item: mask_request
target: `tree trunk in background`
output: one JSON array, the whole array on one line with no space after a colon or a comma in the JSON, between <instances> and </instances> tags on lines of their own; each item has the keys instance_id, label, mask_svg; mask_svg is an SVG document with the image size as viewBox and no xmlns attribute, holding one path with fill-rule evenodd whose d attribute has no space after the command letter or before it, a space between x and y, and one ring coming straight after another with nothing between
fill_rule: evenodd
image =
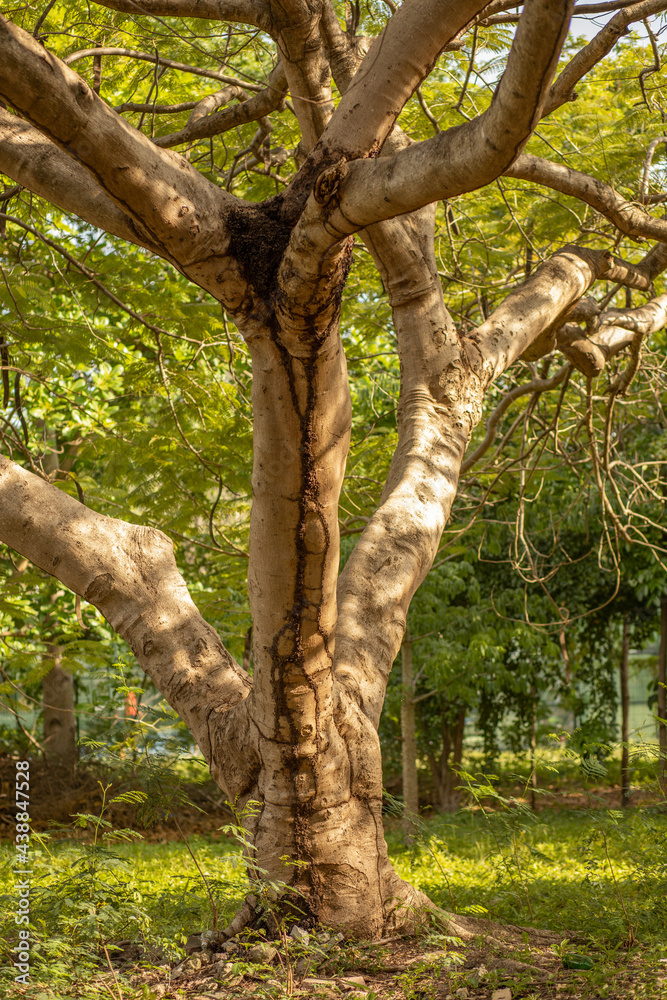
<instances>
[{"instance_id":1,"label":"tree trunk in background","mask_svg":"<svg viewBox=\"0 0 667 1000\"><path fill-rule=\"evenodd\" d=\"M45 660L53 662L53 667L43 680L42 689L44 745L49 763L68 769L74 768L78 755L76 732L74 683L73 676L61 668L62 651L60 647L47 643ZM55 431L46 427L44 421L38 420L36 424L42 428L44 435L45 450L42 460L42 468L53 482L60 467L57 439Z\"/></svg>"},{"instance_id":2,"label":"tree trunk in background","mask_svg":"<svg viewBox=\"0 0 667 1000\"><path fill-rule=\"evenodd\" d=\"M459 780L459 771L462 760L466 710L461 708L452 724L448 708L444 708L441 717L442 750L438 759L432 751L428 751L428 759L436 792L438 809L442 812L454 812L459 808L460 796L457 787Z\"/></svg>"},{"instance_id":3,"label":"tree trunk in background","mask_svg":"<svg viewBox=\"0 0 667 1000\"><path fill-rule=\"evenodd\" d=\"M661 611L661 632L658 662L658 690L657 703L658 725L660 758L659 759L659 781L663 794L667 795L667 596L662 598Z\"/></svg>"},{"instance_id":4,"label":"tree trunk in background","mask_svg":"<svg viewBox=\"0 0 667 1000\"><path fill-rule=\"evenodd\" d=\"M536 761L537 731L537 694L533 688L533 700L531 722L530 747L531 749L531 790L530 794L531 808L534 812L536 808L536 796L537 784Z\"/></svg>"},{"instance_id":5,"label":"tree trunk in background","mask_svg":"<svg viewBox=\"0 0 667 1000\"><path fill-rule=\"evenodd\" d=\"M630 707L629 684L629 658L630 640L628 619L625 615L623 622L622 653L620 663L620 680L622 719L621 739L622 743L621 768L621 802L623 807L628 806L630 801L630 780L629 757L629 715Z\"/></svg>"},{"instance_id":6,"label":"tree trunk in background","mask_svg":"<svg viewBox=\"0 0 667 1000\"><path fill-rule=\"evenodd\" d=\"M48 762L69 769L73 768L77 760L74 685L73 676L60 666L61 654L60 647L49 644L47 648L47 656L53 661L53 666L44 679L42 684L44 745Z\"/></svg>"},{"instance_id":7,"label":"tree trunk in background","mask_svg":"<svg viewBox=\"0 0 667 1000\"><path fill-rule=\"evenodd\" d=\"M404 836L408 843L414 839L415 825L414 820L419 811L416 734L415 717L412 642L408 632L406 631L401 648L402 674L402 683L403 689L401 711L402 759L403 797L404 804L403 823Z\"/></svg>"},{"instance_id":8,"label":"tree trunk in background","mask_svg":"<svg viewBox=\"0 0 667 1000\"><path fill-rule=\"evenodd\" d=\"M462 762L463 742L465 723L465 710L461 710L457 715L453 723L443 718L442 730L443 734L443 750L440 765L439 795L441 812L454 812L459 808L460 797L457 787L459 780L458 771Z\"/></svg>"}]
</instances>

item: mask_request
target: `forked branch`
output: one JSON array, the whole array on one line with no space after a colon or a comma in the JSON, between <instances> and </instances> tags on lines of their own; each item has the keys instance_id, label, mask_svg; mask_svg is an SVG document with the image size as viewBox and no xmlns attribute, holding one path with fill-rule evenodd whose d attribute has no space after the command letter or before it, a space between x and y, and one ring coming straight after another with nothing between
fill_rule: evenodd
<instances>
[{"instance_id":1,"label":"forked branch","mask_svg":"<svg viewBox=\"0 0 667 1000\"><path fill-rule=\"evenodd\" d=\"M35 194L44 198L56 206L111 234L145 247L158 254L161 250L122 208L108 196L87 170L35 128L20 118L0 108L0 171Z\"/></svg>"},{"instance_id":2,"label":"forked branch","mask_svg":"<svg viewBox=\"0 0 667 1000\"><path fill-rule=\"evenodd\" d=\"M176 566L171 541L160 531L135 525L96 513L58 489L5 458L0 456L0 539L99 609L115 631L128 642L143 669L189 727L207 759L211 759L209 718L212 714L227 711L247 697L251 686L250 676L235 663L212 628L201 617Z\"/></svg>"},{"instance_id":3,"label":"forked branch","mask_svg":"<svg viewBox=\"0 0 667 1000\"><path fill-rule=\"evenodd\" d=\"M223 214L239 203L233 196L219 190L181 157L156 148L150 140L125 122L95 94L81 78L24 31L0 17L0 94L37 128L87 169L106 193L134 222L149 244L162 246L163 255L176 261L183 269L206 255L223 254L226 246Z\"/></svg>"}]
</instances>

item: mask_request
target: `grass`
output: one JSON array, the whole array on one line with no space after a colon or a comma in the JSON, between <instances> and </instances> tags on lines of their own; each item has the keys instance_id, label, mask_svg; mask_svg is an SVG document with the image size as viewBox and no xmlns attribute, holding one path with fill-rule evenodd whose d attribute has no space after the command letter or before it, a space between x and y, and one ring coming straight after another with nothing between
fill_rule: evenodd
<instances>
[{"instance_id":1,"label":"grass","mask_svg":"<svg viewBox=\"0 0 667 1000\"><path fill-rule=\"evenodd\" d=\"M508 792L520 790L522 775L513 782L509 769L502 767L502 782L470 778L470 806L454 814L434 816L420 824L420 836L410 848L405 847L398 821L387 819L387 840L397 872L447 910L556 931L563 939L576 938L576 944L563 944L563 950L583 951L594 959L591 971L570 973L557 992L532 981L530 971L512 973L513 1000L556 996L648 1000L667 996L667 812L656 805L622 810L609 809L589 795L589 808L561 809L545 806L535 814ZM14 982L9 951L16 941L13 843L0 843L0 993L0 997L54 1000L70 997L151 1000L151 989L121 982L107 960L120 942L126 958L150 966L180 959L187 934L212 926L212 908L200 867L217 902L219 926L227 924L248 889L239 845L235 840L193 836L188 840L200 868L183 842L149 843L130 831L98 824L95 844L75 834L67 841L32 836L31 936L31 985L24 990ZM383 976L376 953L350 945L339 958L338 971L370 968L376 995L412 1000L435 1000L446 995L435 983L468 989L469 998L491 998L491 988L511 983L495 970L481 982L474 971L443 962L445 941L436 937L417 943L411 958L396 953L404 945L392 945L395 973ZM284 983L257 986L263 996L284 995ZM513 961L531 964L529 947L513 954ZM282 973L274 969L265 982L276 983ZM240 996L252 992L246 981ZM429 958L435 942L440 954Z\"/></svg>"},{"instance_id":2,"label":"grass","mask_svg":"<svg viewBox=\"0 0 667 1000\"><path fill-rule=\"evenodd\" d=\"M497 920L593 936L610 946L626 938L629 924L645 940L667 940L667 814L656 809L569 811L545 809L534 817L526 813L465 811L447 816L439 815L424 824L421 837L412 849L404 848L399 828L386 831L394 864L402 877L421 888L436 903L455 912L482 915Z\"/></svg>"}]
</instances>

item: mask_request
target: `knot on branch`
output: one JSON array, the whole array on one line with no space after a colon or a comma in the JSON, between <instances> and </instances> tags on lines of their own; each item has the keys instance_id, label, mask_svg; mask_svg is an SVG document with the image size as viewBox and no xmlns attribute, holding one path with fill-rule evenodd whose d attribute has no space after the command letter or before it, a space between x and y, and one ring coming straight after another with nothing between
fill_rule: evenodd
<instances>
[{"instance_id":1,"label":"knot on branch","mask_svg":"<svg viewBox=\"0 0 667 1000\"><path fill-rule=\"evenodd\" d=\"M341 182L347 173L347 163L343 158L341 160L324 170L316 179L313 193L318 204L323 205L327 204L331 199L337 190Z\"/></svg>"},{"instance_id":2,"label":"knot on branch","mask_svg":"<svg viewBox=\"0 0 667 1000\"><path fill-rule=\"evenodd\" d=\"M562 354L573 364L575 368L587 377L592 378L597 377L606 366L606 356L599 346L587 339L581 328L573 324L565 324L558 332L557 345Z\"/></svg>"}]
</instances>

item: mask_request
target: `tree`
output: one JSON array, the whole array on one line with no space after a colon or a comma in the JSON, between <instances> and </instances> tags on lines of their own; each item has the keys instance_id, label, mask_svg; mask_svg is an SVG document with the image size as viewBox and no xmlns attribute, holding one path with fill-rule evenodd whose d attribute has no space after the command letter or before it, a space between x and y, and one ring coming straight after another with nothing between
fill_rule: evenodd
<instances>
[{"instance_id":1,"label":"tree","mask_svg":"<svg viewBox=\"0 0 667 1000\"><path fill-rule=\"evenodd\" d=\"M101 7L130 15L132 26L151 16L162 34L182 41L191 17L252 27L257 51L274 53L275 64L262 84L251 78L263 63L245 44L192 43L194 65L106 42L125 22L113 16L89 48L73 51L67 30L52 39L63 60L43 45L50 7L45 7L30 33L16 23L0 21L0 96L14 111L0 111L0 168L14 182L92 225L160 256L221 304L247 342L252 360L254 466L248 580L253 625L252 675L235 661L197 608L177 567L171 541L158 531L97 513L19 464L0 458L0 539L94 605L130 645L142 667L187 724L221 787L239 807L252 798L261 804L247 821L258 867L291 884L312 917L364 937L411 925L426 902L392 871L381 828L382 781L377 727L389 671L402 642L410 599L432 564L454 498L463 457L488 389L521 357L532 362L557 350L590 379L626 348L631 360L611 390L621 395L636 371L642 340L665 323L667 296L659 295L640 308L607 311L586 293L600 280L647 291L667 263L665 243L632 264L595 245L567 246L542 263L475 326L457 330L445 306L434 248L437 203L486 186L501 175L545 185L589 205L628 237L667 240L667 223L648 214L650 170L641 207L630 205L611 186L564 165L521 152L541 120L573 99L575 86L612 48L629 23L664 11L667 0L646 0L619 10L589 44L573 54L555 77L573 6L566 0L529 0L519 18L502 2L410 0L394 12L375 40L357 36L361 10L353 4L344 31L330 2L299 0L105 0ZM360 233L379 271L391 304L401 366L397 446L381 498L339 576L338 506L351 430L350 392L339 322L345 281L354 262L353 236ZM429 139L412 142L396 122L444 52L473 44L486 23L512 24L517 34L503 49L504 70L487 108L441 128ZM152 129L162 71L171 67L226 84L217 94L188 104L192 119L175 133L152 138L128 124L101 99L103 59L120 55L154 67L140 123ZM229 187L240 163L280 185L279 193L252 203L216 183L222 171L213 154L198 170L187 156L192 143L256 121L260 129L224 176ZM291 143L298 170L285 186L276 170L286 151L272 145L272 114L288 116L280 137ZM93 57L92 88L69 65ZM459 114L474 65L474 52L462 81ZM616 2L592 5L594 14L616 9ZM185 156L169 149L185 143Z\"/></svg>"}]
</instances>

